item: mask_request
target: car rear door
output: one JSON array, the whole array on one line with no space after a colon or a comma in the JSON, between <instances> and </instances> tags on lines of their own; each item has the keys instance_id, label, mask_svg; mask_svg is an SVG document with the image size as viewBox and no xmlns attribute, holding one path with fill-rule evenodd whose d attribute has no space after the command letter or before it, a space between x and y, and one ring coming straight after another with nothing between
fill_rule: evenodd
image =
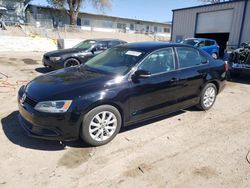
<instances>
[{"instance_id":1,"label":"car rear door","mask_svg":"<svg viewBox=\"0 0 250 188\"><path fill-rule=\"evenodd\" d=\"M178 108L184 108L193 104L196 104L199 99L200 91L201 93L201 88L205 82L205 78L206 78L209 67L208 66L208 61L205 55L203 54L198 50L194 48L190 47L177 47L176 46L175 51L178 61L178 81L179 89L177 95Z\"/></svg>"},{"instance_id":2,"label":"car rear door","mask_svg":"<svg viewBox=\"0 0 250 188\"><path fill-rule=\"evenodd\" d=\"M175 69L175 63L174 52L173 48L167 48L155 52L151 54L139 65L138 70L144 70L150 72L151 76L148 78L143 78L136 80L131 80L130 87L131 92L131 96L129 100L130 110L130 118L131 122L136 122L140 120L150 118L167 112L174 111L176 104L176 95L179 91L178 92L177 77L177 73Z\"/></svg>"}]
</instances>

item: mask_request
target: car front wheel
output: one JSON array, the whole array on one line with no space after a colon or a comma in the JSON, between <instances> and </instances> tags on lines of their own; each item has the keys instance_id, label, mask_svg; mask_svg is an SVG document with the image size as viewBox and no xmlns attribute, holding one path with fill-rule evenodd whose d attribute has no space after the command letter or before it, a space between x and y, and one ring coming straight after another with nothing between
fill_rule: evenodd
<instances>
[{"instance_id":1,"label":"car front wheel","mask_svg":"<svg viewBox=\"0 0 250 188\"><path fill-rule=\"evenodd\" d=\"M66 60L64 64L64 68L75 66L81 65L80 64L80 63L77 59L73 58L70 58Z\"/></svg>"},{"instance_id":2,"label":"car front wheel","mask_svg":"<svg viewBox=\"0 0 250 188\"><path fill-rule=\"evenodd\" d=\"M201 93L200 101L198 105L197 106L199 109L204 110L209 110L213 105L216 99L217 94L217 90L216 86L212 83L210 83L206 85L203 89Z\"/></svg>"},{"instance_id":3,"label":"car front wheel","mask_svg":"<svg viewBox=\"0 0 250 188\"><path fill-rule=\"evenodd\" d=\"M85 116L83 120L82 127L81 138L82 136L83 141L92 146L98 146L106 144L112 140L118 133L120 130L122 122L120 113L119 112L116 108L110 105L103 105L95 108L89 111Z\"/></svg>"}]
</instances>

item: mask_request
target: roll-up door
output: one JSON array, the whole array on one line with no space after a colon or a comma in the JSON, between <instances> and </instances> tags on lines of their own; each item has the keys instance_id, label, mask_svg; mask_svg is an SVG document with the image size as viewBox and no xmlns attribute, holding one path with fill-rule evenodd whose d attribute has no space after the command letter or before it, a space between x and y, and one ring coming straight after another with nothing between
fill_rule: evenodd
<instances>
[{"instance_id":1,"label":"roll-up door","mask_svg":"<svg viewBox=\"0 0 250 188\"><path fill-rule=\"evenodd\" d=\"M197 18L197 22L196 33L230 33L233 15L233 9L230 9L226 10L218 11L203 13L199 13Z\"/></svg>"}]
</instances>

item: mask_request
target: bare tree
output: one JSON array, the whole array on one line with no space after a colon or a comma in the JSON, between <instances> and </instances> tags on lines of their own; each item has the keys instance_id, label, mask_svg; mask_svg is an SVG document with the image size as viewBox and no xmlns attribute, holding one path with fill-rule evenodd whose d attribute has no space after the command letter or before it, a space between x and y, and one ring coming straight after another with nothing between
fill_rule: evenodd
<instances>
[{"instance_id":1,"label":"bare tree","mask_svg":"<svg viewBox=\"0 0 250 188\"><path fill-rule=\"evenodd\" d=\"M205 3L209 3L213 4L218 3L230 1L236 1L234 0L199 0Z\"/></svg>"},{"instance_id":2,"label":"bare tree","mask_svg":"<svg viewBox=\"0 0 250 188\"><path fill-rule=\"evenodd\" d=\"M70 19L70 24L72 25L76 25L77 19L80 9L83 5L85 3L88 1L92 3L92 4L96 9L103 10L106 8L111 8L111 0L47 0L48 3L54 7L62 10L66 12Z\"/></svg>"}]
</instances>

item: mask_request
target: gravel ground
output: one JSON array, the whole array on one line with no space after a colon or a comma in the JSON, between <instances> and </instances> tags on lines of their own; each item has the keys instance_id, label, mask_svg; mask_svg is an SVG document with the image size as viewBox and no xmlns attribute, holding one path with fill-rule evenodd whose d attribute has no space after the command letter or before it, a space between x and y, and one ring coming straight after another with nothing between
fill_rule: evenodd
<instances>
[{"instance_id":1,"label":"gravel ground","mask_svg":"<svg viewBox=\"0 0 250 188\"><path fill-rule=\"evenodd\" d=\"M0 74L0 118L1 122L0 137L1 148L0 157L0 187L132 187L250 187L250 165L247 161L250 157L247 155L250 149L250 124L248 119L250 114L250 83L249 78L242 79L227 83L226 89L219 95L213 108L205 113L192 108L153 121L135 125L123 131L110 143L104 146L93 148L87 147L80 141L63 143L41 140L27 137L25 133L20 126L17 119L17 106L16 97L18 89L21 85L38 75L46 72L41 63L41 53L33 53L0 53L0 72L7 76Z\"/></svg>"}]
</instances>

